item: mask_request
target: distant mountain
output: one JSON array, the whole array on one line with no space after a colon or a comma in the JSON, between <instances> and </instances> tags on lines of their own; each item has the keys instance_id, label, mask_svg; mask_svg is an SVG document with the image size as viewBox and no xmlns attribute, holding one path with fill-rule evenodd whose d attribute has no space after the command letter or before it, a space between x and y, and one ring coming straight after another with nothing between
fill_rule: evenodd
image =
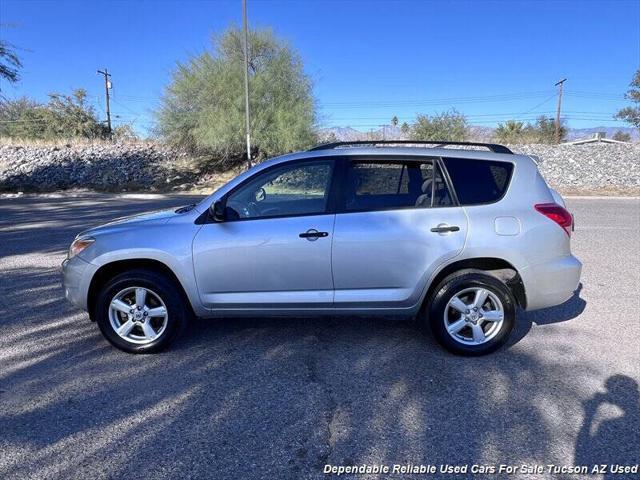
<instances>
[{"instance_id":1,"label":"distant mountain","mask_svg":"<svg viewBox=\"0 0 640 480\"><path fill-rule=\"evenodd\" d=\"M388 125L383 128L372 130L365 132L349 127L336 127L320 129L319 134L322 141L355 141L359 140L406 139L399 127L395 127L391 125ZM612 138L617 131L621 131L630 134L632 141L636 141L640 140L640 134L638 129L630 127L590 127L592 128L569 129L567 136L567 140L572 140L585 139L593 137L595 133L603 132L607 138ZM472 140L479 141L490 142L493 136L494 128L485 126L471 125L469 128Z\"/></svg>"},{"instance_id":2,"label":"distant mountain","mask_svg":"<svg viewBox=\"0 0 640 480\"><path fill-rule=\"evenodd\" d=\"M318 133L322 141L351 141L362 140L367 139L367 134L365 133L350 127L334 127L330 128L320 129Z\"/></svg>"},{"instance_id":3,"label":"distant mountain","mask_svg":"<svg viewBox=\"0 0 640 480\"><path fill-rule=\"evenodd\" d=\"M591 138L595 134L600 132L605 133L606 138L611 138L619 131L630 134L633 141L638 141L640 138L640 134L638 129L630 127L593 127L591 128L569 129L567 136L567 140L574 140Z\"/></svg>"},{"instance_id":4,"label":"distant mountain","mask_svg":"<svg viewBox=\"0 0 640 480\"><path fill-rule=\"evenodd\" d=\"M476 126L473 125L469 126L470 136L473 140L481 142L492 142L494 133L494 128L485 126Z\"/></svg>"},{"instance_id":5,"label":"distant mountain","mask_svg":"<svg viewBox=\"0 0 640 480\"><path fill-rule=\"evenodd\" d=\"M363 132L350 127L336 127L320 129L318 132L321 140L326 142L331 141L346 141L369 140L396 139L404 139L404 138L399 127L391 125L387 125L383 128Z\"/></svg>"}]
</instances>

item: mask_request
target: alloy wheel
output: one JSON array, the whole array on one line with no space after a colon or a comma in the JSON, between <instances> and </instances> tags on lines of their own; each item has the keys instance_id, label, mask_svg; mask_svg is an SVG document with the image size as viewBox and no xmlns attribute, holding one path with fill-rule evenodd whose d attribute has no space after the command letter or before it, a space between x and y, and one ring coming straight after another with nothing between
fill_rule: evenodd
<instances>
[{"instance_id":1,"label":"alloy wheel","mask_svg":"<svg viewBox=\"0 0 640 480\"><path fill-rule=\"evenodd\" d=\"M505 313L503 305L497 296L486 288L474 287L464 289L452 296L444 309L444 324L447 332L455 341L467 345L480 345L489 341L499 333L503 325Z\"/></svg>"},{"instance_id":2,"label":"alloy wheel","mask_svg":"<svg viewBox=\"0 0 640 480\"><path fill-rule=\"evenodd\" d=\"M167 326L168 316L166 305L158 294L145 287L129 287L117 293L112 299L109 305L109 317L110 323L117 335L128 342L139 344L148 344L160 337L164 332Z\"/></svg>"}]
</instances>

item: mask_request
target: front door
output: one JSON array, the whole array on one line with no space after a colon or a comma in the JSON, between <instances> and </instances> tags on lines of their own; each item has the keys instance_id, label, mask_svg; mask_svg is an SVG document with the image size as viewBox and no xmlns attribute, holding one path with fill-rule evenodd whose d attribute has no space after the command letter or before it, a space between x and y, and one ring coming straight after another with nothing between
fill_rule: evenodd
<instances>
[{"instance_id":1,"label":"front door","mask_svg":"<svg viewBox=\"0 0 640 480\"><path fill-rule=\"evenodd\" d=\"M273 167L257 174L226 195L225 221L205 224L196 235L193 245L194 268L202 302L207 308L224 309L330 307L333 300L333 282L331 268L331 246L335 216L330 212L329 199L334 160L308 160Z\"/></svg>"},{"instance_id":2,"label":"front door","mask_svg":"<svg viewBox=\"0 0 640 480\"><path fill-rule=\"evenodd\" d=\"M418 302L425 285L436 267L462 250L467 230L467 218L462 208L455 205L436 160L404 160L400 159L376 160L357 159L348 162L341 205L336 217L333 242L334 304L336 308L370 307L377 308L410 308Z\"/></svg>"}]
</instances>

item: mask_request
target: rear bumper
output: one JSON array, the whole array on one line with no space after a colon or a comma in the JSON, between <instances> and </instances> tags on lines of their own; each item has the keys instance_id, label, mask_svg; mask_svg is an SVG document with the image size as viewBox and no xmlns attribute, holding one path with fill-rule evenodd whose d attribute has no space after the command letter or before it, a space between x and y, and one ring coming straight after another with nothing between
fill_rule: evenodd
<instances>
[{"instance_id":1,"label":"rear bumper","mask_svg":"<svg viewBox=\"0 0 640 480\"><path fill-rule=\"evenodd\" d=\"M70 259L66 259L62 264L62 283L66 299L74 305L84 310L87 310L87 297L91 279L97 268L96 266L83 260L78 255Z\"/></svg>"},{"instance_id":2,"label":"rear bumper","mask_svg":"<svg viewBox=\"0 0 640 480\"><path fill-rule=\"evenodd\" d=\"M555 306L569 300L577 289L579 284L582 266L581 262L572 255L567 255L548 262L527 267L520 272L525 287L527 302L527 310L532 310Z\"/></svg>"}]
</instances>

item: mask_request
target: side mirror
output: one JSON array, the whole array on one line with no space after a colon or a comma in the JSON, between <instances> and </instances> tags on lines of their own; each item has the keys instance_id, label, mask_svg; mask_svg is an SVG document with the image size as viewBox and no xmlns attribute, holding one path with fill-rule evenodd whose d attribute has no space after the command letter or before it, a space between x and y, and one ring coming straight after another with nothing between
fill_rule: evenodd
<instances>
[{"instance_id":1,"label":"side mirror","mask_svg":"<svg viewBox=\"0 0 640 480\"><path fill-rule=\"evenodd\" d=\"M223 201L219 200L212 204L209 208L209 213L212 219L217 222L221 222L225 221L225 206Z\"/></svg>"}]
</instances>

